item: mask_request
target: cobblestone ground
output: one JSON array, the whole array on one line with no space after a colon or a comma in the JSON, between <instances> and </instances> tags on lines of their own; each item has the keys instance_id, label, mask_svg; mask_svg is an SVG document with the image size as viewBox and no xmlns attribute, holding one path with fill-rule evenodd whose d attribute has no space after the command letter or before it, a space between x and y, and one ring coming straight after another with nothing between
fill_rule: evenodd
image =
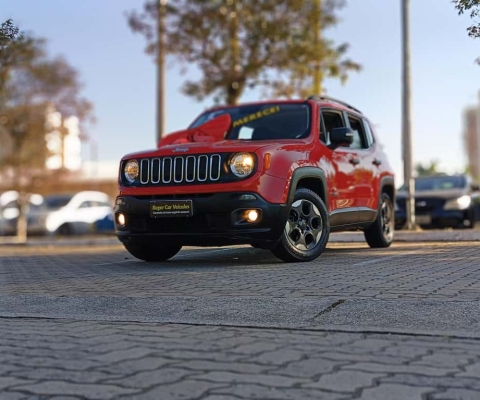
<instances>
[{"instance_id":1,"label":"cobblestone ground","mask_svg":"<svg viewBox=\"0 0 480 400\"><path fill-rule=\"evenodd\" d=\"M402 243L385 250L371 250L364 244L332 244L321 257L310 263L281 263L267 251L257 250L249 247L208 250L204 249L183 251L169 262L162 264L147 264L134 259L120 247L74 249L70 248L14 249L10 250L0 249L3 253L0 263L0 294L32 294L62 296L82 295L89 296L122 296L147 297L170 296L222 296L311 297L332 296L377 299L424 299L449 301L468 300L480 300L480 242Z\"/></svg>"},{"instance_id":2,"label":"cobblestone ground","mask_svg":"<svg viewBox=\"0 0 480 400\"><path fill-rule=\"evenodd\" d=\"M480 244L475 241L402 243L385 250L371 250L363 243L331 243L324 255L312 263L283 264L266 252L247 247L228 249L186 249L168 263L146 264L133 259L118 245L88 246L0 247L0 399L209 399L418 399L425 400L480 399ZM194 319L189 315L191 304L202 304L211 320L207 321L201 311ZM307 324L292 326L292 322L301 320L304 311ZM193 322L180 323L186 314ZM42 314L31 314L37 307L42 308ZM171 323L163 322L167 311ZM375 320L384 330L376 331Z\"/></svg>"},{"instance_id":3,"label":"cobblestone ground","mask_svg":"<svg viewBox=\"0 0 480 400\"><path fill-rule=\"evenodd\" d=\"M130 398L135 399L418 399L480 399L480 347L478 341L430 337L339 333L222 327L45 320L2 320L0 330L1 338L0 394L2 399L44 398L61 399L87 398L92 399Z\"/></svg>"}]
</instances>

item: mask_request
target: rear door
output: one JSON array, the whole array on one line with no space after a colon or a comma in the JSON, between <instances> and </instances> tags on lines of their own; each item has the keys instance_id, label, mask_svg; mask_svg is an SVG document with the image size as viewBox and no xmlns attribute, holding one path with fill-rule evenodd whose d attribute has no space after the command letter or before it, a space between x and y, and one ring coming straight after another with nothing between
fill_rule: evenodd
<instances>
[{"instance_id":1,"label":"rear door","mask_svg":"<svg viewBox=\"0 0 480 400\"><path fill-rule=\"evenodd\" d=\"M363 119L356 115L346 112L349 126L353 131L354 135L353 143L349 146L355 153L356 162L354 166L353 195L355 199L355 204L360 208L361 214L370 214L369 211L376 203L374 196L375 173L374 170L374 153L373 144L368 140Z\"/></svg>"}]
</instances>

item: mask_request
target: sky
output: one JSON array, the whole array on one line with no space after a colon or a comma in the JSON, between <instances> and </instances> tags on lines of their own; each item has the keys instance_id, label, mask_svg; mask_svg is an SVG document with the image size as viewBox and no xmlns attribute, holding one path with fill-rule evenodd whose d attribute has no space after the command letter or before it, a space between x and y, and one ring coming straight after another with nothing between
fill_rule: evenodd
<instances>
[{"instance_id":1,"label":"sky","mask_svg":"<svg viewBox=\"0 0 480 400\"><path fill-rule=\"evenodd\" d=\"M22 30L47 39L49 54L63 55L80 73L84 86L83 94L94 103L97 123L88 130L97 148L98 159L115 165L125 153L155 148L156 71L153 59L144 53L145 41L140 35L132 33L127 24L125 12L143 7L143 0L84 0L80 1L50 0L0 0L0 20L11 18ZM440 162L439 169L451 173L462 171L467 163L462 140L462 118L465 107L477 104L480 87L480 67L473 62L480 54L480 40L469 39L466 30L471 21L468 16L458 16L451 0L411 0L412 113L413 157L414 162L428 163L434 159ZM339 43L350 42L349 56L363 66L362 72L352 74L345 86L334 80L327 80L324 85L329 95L345 100L363 111L376 126L380 140L396 173L398 184L403 180L403 164L401 156L401 61L400 0L348 0L345 8L339 11L341 22L334 28L327 30L324 35ZM171 132L185 128L200 112L212 105L211 98L201 103L182 94L180 88L186 76L180 74L181 65L169 59L166 75L166 131ZM259 91L248 91L240 101L253 101L261 99ZM86 162L93 158L90 145L85 144L82 157ZM191 68L188 74L196 74Z\"/></svg>"}]
</instances>

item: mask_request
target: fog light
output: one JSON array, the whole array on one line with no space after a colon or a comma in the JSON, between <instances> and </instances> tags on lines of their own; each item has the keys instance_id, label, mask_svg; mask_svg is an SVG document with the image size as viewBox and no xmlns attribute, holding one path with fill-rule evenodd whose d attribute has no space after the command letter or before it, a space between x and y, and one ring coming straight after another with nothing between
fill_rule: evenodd
<instances>
[{"instance_id":1,"label":"fog light","mask_svg":"<svg viewBox=\"0 0 480 400\"><path fill-rule=\"evenodd\" d=\"M126 219L124 214L123 213L119 213L118 215L117 213L117 221L118 225L124 227L126 223Z\"/></svg>"},{"instance_id":2,"label":"fog light","mask_svg":"<svg viewBox=\"0 0 480 400\"><path fill-rule=\"evenodd\" d=\"M259 214L257 210L249 210L247 213L247 218L248 222L254 222L258 220Z\"/></svg>"}]
</instances>

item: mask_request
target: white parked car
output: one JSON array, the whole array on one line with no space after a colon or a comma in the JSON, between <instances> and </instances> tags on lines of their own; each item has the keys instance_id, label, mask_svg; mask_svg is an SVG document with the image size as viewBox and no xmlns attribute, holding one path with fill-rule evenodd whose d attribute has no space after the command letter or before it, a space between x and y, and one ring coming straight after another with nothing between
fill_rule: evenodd
<instances>
[{"instance_id":1,"label":"white parked car","mask_svg":"<svg viewBox=\"0 0 480 400\"><path fill-rule=\"evenodd\" d=\"M44 207L46 211L45 224L47 234L53 234L66 235L87 233L93 231L95 223L104 219L113 213L113 200L105 193L97 191L83 191L73 195L64 194L47 196L44 197Z\"/></svg>"}]
</instances>

